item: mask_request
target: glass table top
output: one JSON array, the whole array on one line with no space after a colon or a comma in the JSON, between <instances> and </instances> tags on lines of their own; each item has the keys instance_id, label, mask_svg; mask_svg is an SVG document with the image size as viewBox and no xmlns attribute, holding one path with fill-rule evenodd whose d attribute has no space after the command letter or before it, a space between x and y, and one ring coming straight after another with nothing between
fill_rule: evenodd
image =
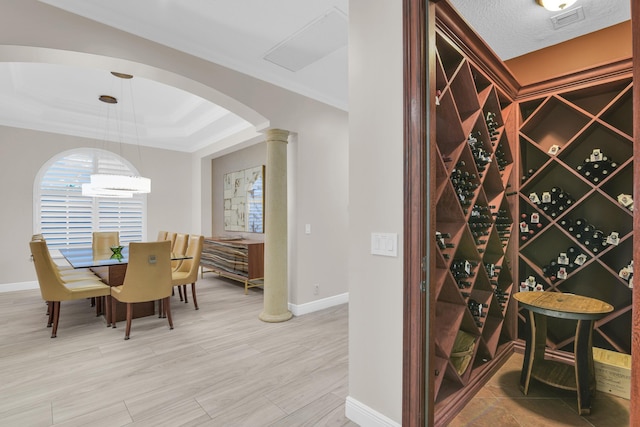
<instances>
[{"instance_id":1,"label":"glass table top","mask_svg":"<svg viewBox=\"0 0 640 427\"><path fill-rule=\"evenodd\" d=\"M70 264L75 268L81 268L105 266L118 265L126 265L128 262L129 250L129 246L123 246L120 255L113 253L105 254L103 253L94 255L93 248L79 248L59 249L59 251ZM185 255L171 253L171 260L183 260L193 258Z\"/></svg>"}]
</instances>

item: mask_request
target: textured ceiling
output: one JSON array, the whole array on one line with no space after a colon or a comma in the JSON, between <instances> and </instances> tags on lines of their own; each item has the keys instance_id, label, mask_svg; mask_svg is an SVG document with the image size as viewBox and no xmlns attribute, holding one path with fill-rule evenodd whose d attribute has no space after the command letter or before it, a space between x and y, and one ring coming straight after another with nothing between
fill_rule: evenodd
<instances>
[{"instance_id":1,"label":"textured ceiling","mask_svg":"<svg viewBox=\"0 0 640 427\"><path fill-rule=\"evenodd\" d=\"M535 0L449 0L452 4L471 26L487 43L502 60L506 60L611 26L630 19L630 0L579 0L572 6L561 12L551 12L538 5ZM553 18L567 14L571 15L567 20L573 23L554 30ZM580 8L584 19L580 20L572 18L571 12Z\"/></svg>"},{"instance_id":2,"label":"textured ceiling","mask_svg":"<svg viewBox=\"0 0 640 427\"><path fill-rule=\"evenodd\" d=\"M44 3L219 64L348 111L348 62L346 41L348 14L348 0L109 0L38 0ZM250 126L247 122L210 102L186 92L151 81L134 77L135 114L123 101L121 114L122 131L110 131L105 121L105 106L96 100L98 95L110 91L117 96L119 82L105 70L95 70L38 64L0 64L0 124L129 143L137 137L140 144L191 152ZM570 9L582 8L583 19L554 31L551 19L559 13L548 12L531 0L450 0L452 4L475 30L504 60L552 45L630 19L630 0L579 0ZM10 5L2 13L11 14Z\"/></svg>"}]
</instances>

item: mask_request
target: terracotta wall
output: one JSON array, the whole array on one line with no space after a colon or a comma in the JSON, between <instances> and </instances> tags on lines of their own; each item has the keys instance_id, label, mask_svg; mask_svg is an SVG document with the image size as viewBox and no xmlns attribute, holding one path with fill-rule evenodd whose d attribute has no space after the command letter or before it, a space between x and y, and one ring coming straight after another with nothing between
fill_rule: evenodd
<instances>
[{"instance_id":1,"label":"terracotta wall","mask_svg":"<svg viewBox=\"0 0 640 427\"><path fill-rule=\"evenodd\" d=\"M628 21L543 49L505 61L505 63L513 73L521 85L525 86L529 84L546 80L551 78L602 64L614 62L630 58L632 54L632 44L631 21Z\"/></svg>"}]
</instances>

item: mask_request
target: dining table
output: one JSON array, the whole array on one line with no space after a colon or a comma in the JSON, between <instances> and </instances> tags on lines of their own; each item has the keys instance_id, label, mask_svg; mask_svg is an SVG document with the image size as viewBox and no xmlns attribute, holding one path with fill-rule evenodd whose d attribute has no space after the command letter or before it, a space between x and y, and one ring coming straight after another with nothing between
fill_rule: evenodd
<instances>
[{"instance_id":1,"label":"dining table","mask_svg":"<svg viewBox=\"0 0 640 427\"><path fill-rule=\"evenodd\" d=\"M123 245L110 253L96 252L90 247L84 247L61 249L58 250L66 260L74 269L87 268L91 269L104 283L110 286L118 286L123 285L129 258L129 246ZM133 318L150 316L155 314L155 302L146 302L133 304ZM116 304L116 321L126 320L126 304L124 304L112 299L112 303ZM171 261L180 261L193 258L183 254L171 253ZM100 300L95 303L100 304ZM101 312L101 307L97 309Z\"/></svg>"}]
</instances>

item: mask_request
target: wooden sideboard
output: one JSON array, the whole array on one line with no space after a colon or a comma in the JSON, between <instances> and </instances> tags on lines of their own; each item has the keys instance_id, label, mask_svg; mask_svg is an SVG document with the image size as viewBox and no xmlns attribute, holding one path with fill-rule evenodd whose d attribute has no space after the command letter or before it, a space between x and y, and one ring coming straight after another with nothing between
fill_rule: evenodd
<instances>
[{"instance_id":1,"label":"wooden sideboard","mask_svg":"<svg viewBox=\"0 0 640 427\"><path fill-rule=\"evenodd\" d=\"M201 275L206 271L211 271L228 278L244 283L245 289L245 294L247 294L249 288L263 285L264 270L264 242L258 241L241 239L235 240L228 240L210 237L204 239L203 247L200 265L201 265Z\"/></svg>"}]
</instances>

